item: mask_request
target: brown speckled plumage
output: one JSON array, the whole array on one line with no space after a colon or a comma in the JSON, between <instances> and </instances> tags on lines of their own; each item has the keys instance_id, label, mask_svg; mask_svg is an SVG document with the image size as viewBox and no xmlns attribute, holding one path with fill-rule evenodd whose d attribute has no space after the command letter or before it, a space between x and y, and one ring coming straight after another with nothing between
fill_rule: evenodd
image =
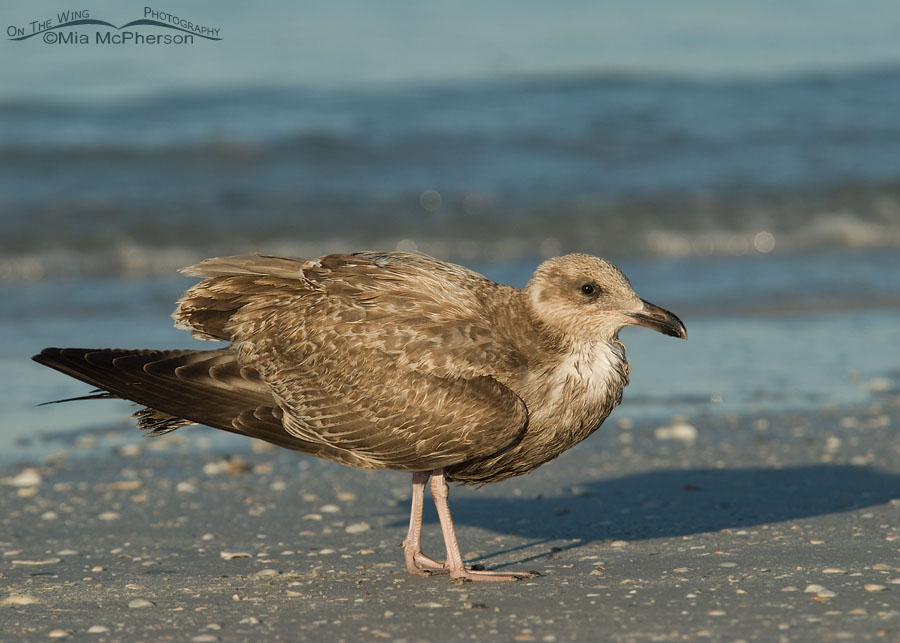
<instances>
[{"instance_id":1,"label":"brown speckled plumage","mask_svg":"<svg viewBox=\"0 0 900 643\"><path fill-rule=\"evenodd\" d=\"M210 259L182 271L203 280L183 294L173 315L176 325L201 339L229 341L229 349L183 351L45 349L35 360L147 408L137 413L139 426L159 434L193 423L204 424L359 468L428 472L466 483L492 482L529 472L591 435L619 403L630 372L617 333L626 324L641 324L672 335L686 336L676 317L639 299L622 273L609 262L586 255L569 255L544 262L524 290L498 284L468 269L417 254L368 252L349 255L330 255L314 261L256 255Z\"/></svg>"}]
</instances>

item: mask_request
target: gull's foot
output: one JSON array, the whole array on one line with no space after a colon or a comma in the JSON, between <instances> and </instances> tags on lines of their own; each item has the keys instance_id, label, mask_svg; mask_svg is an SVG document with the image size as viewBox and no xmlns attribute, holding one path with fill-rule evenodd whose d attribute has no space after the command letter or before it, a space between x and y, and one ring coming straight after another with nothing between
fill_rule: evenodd
<instances>
[{"instance_id":1,"label":"gull's foot","mask_svg":"<svg viewBox=\"0 0 900 643\"><path fill-rule=\"evenodd\" d=\"M420 551L417 552L406 549L404 553L407 571L414 575L425 576L443 574L449 573L449 569L442 563L434 560Z\"/></svg>"},{"instance_id":2,"label":"gull's foot","mask_svg":"<svg viewBox=\"0 0 900 643\"><path fill-rule=\"evenodd\" d=\"M537 571L519 572L506 572L494 570L487 570L479 564L467 565L459 572L452 572L445 562L439 562L419 551L408 550L404 551L407 571L411 574L421 576L444 575L450 573L452 581L459 582L479 581L508 582L541 576Z\"/></svg>"},{"instance_id":3,"label":"gull's foot","mask_svg":"<svg viewBox=\"0 0 900 643\"><path fill-rule=\"evenodd\" d=\"M538 572L534 571L520 572L506 572L495 570L487 570L466 566L462 570L451 572L451 579L457 582L511 582L541 576Z\"/></svg>"}]
</instances>

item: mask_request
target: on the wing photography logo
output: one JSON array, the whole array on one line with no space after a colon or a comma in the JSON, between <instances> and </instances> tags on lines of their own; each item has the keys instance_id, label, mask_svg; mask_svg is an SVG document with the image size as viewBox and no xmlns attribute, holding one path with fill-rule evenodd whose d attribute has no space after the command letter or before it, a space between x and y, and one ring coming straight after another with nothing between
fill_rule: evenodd
<instances>
[{"instance_id":1,"label":"on the wing photography logo","mask_svg":"<svg viewBox=\"0 0 900 643\"><path fill-rule=\"evenodd\" d=\"M184 17L144 6L143 17L118 26L113 23L93 18L89 9L61 11L51 18L30 21L23 25L11 25L7 27L8 40L25 41L37 37L45 43L53 45L190 45L195 43L195 38L213 41L222 40L220 28L197 22Z\"/></svg>"}]
</instances>

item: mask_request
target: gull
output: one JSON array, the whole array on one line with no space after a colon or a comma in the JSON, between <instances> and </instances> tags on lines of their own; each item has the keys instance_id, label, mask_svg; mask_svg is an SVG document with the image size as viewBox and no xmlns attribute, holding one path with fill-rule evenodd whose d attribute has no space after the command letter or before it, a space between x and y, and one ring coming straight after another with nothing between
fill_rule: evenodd
<instances>
[{"instance_id":1,"label":"gull","mask_svg":"<svg viewBox=\"0 0 900 643\"><path fill-rule=\"evenodd\" d=\"M463 563L449 508L449 481L470 484L492 483L530 472L593 434L621 401L630 371L618 332L627 325L639 325L686 340L686 328L674 314L639 298L622 272L609 261L584 254L569 254L542 262L524 289L498 284L469 269L416 253L361 252L329 255L316 260L259 255L210 258L181 272L202 279L179 299L173 315L176 327L190 331L195 338L229 342L228 347L208 350L45 349L32 359L96 387L95 397L124 398L145 407L134 414L139 427L157 436L190 424L206 425L361 469L389 469L412 473L412 496L409 528L403 544L406 569L416 575L444 574L471 581L512 581L537 574L479 569ZM442 530L447 557L440 562L424 554L420 545L425 488L430 485Z\"/></svg>"}]
</instances>

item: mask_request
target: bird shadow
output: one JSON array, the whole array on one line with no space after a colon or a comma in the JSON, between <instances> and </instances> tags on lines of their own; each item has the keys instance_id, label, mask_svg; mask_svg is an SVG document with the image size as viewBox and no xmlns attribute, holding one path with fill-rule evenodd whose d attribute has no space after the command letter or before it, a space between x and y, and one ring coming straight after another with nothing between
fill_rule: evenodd
<instances>
[{"instance_id":1,"label":"bird shadow","mask_svg":"<svg viewBox=\"0 0 900 643\"><path fill-rule=\"evenodd\" d=\"M574 541L555 550L569 550L599 541L621 540L630 541L673 537L787 521L855 510L885 503L900 496L900 476L866 467L847 465L808 465L771 469L763 468L666 470L645 472L582 483L565 493L533 497L464 495L451 499L454 522L526 539L529 543L483 555L487 559L562 539ZM426 522L435 523L437 518L426 512ZM521 563L547 554L516 561Z\"/></svg>"}]
</instances>

